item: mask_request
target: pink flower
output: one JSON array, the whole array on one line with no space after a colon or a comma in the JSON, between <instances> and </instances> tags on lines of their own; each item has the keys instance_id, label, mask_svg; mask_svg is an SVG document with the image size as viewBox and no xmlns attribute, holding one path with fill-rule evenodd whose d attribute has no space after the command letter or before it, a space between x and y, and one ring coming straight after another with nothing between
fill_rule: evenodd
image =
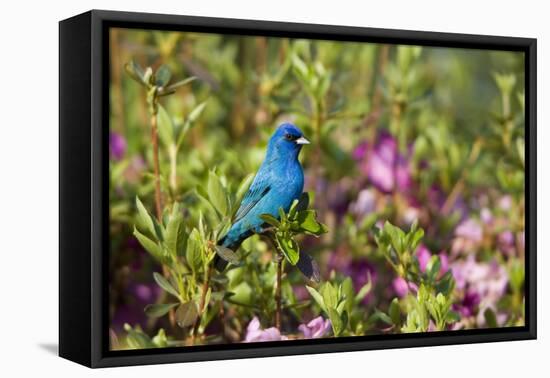
<instances>
[{"instance_id":1,"label":"pink flower","mask_svg":"<svg viewBox=\"0 0 550 378\"><path fill-rule=\"evenodd\" d=\"M274 341L287 340L288 338L280 333L279 329L273 327L266 329L262 329L258 318L254 317L248 325L247 330L246 336L244 342L255 342Z\"/></svg>"},{"instance_id":2,"label":"pink flower","mask_svg":"<svg viewBox=\"0 0 550 378\"><path fill-rule=\"evenodd\" d=\"M350 211L360 216L363 216L373 212L375 210L376 202L376 196L374 190L369 189L365 189L360 191L358 195L357 200L350 205Z\"/></svg>"},{"instance_id":3,"label":"pink flower","mask_svg":"<svg viewBox=\"0 0 550 378\"><path fill-rule=\"evenodd\" d=\"M385 193L389 193L395 190L407 191L411 186L412 182L410 170L410 165L406 157L400 154L398 150L395 138L386 132L381 132L375 145L371 147L366 143L361 144L353 151L353 156L360 164L361 170L368 178L371 183L379 190Z\"/></svg>"},{"instance_id":4,"label":"pink flower","mask_svg":"<svg viewBox=\"0 0 550 378\"><path fill-rule=\"evenodd\" d=\"M455 238L452 243L452 247L451 249L453 254L457 254L461 252L475 252L479 246L482 241L483 237L483 230L479 222L471 218L469 218L462 222L456 227L455 232Z\"/></svg>"},{"instance_id":5,"label":"pink flower","mask_svg":"<svg viewBox=\"0 0 550 378\"><path fill-rule=\"evenodd\" d=\"M459 261L452 264L451 269L456 282L456 288L472 295L476 294L480 299L480 308L484 308L495 305L505 293L508 283L508 276L505 268L500 265L495 261L485 263L475 261L474 255L469 255L465 261Z\"/></svg>"},{"instance_id":6,"label":"pink flower","mask_svg":"<svg viewBox=\"0 0 550 378\"><path fill-rule=\"evenodd\" d=\"M311 338L319 338L325 335L329 330L331 326L330 320L325 320L321 315L308 323L299 325L298 329L303 333L304 337L308 339Z\"/></svg>"},{"instance_id":7,"label":"pink flower","mask_svg":"<svg viewBox=\"0 0 550 378\"><path fill-rule=\"evenodd\" d=\"M514 242L515 242L513 233L511 231L507 230L502 232L498 234L497 239L497 243L500 250L501 251L507 255L511 255L514 251L515 250L515 246Z\"/></svg>"},{"instance_id":8,"label":"pink flower","mask_svg":"<svg viewBox=\"0 0 550 378\"><path fill-rule=\"evenodd\" d=\"M408 294L409 290L409 286L407 282L404 278L400 277L396 277L392 282L392 286L397 296L401 298L405 297Z\"/></svg>"},{"instance_id":9,"label":"pink flower","mask_svg":"<svg viewBox=\"0 0 550 378\"><path fill-rule=\"evenodd\" d=\"M126 141L122 135L112 132L111 132L109 136L109 144L110 154L113 160L117 161L121 160L124 156L126 151L127 146Z\"/></svg>"},{"instance_id":10,"label":"pink flower","mask_svg":"<svg viewBox=\"0 0 550 378\"><path fill-rule=\"evenodd\" d=\"M480 218L484 224L488 224L487 225L492 223L494 218L493 217L491 210L487 208L482 208L480 212Z\"/></svg>"},{"instance_id":11,"label":"pink flower","mask_svg":"<svg viewBox=\"0 0 550 378\"><path fill-rule=\"evenodd\" d=\"M481 227L478 222L473 219L468 219L463 222L459 224L455 231L455 236L464 238L469 239L475 242L480 242L483 236L483 232Z\"/></svg>"},{"instance_id":12,"label":"pink flower","mask_svg":"<svg viewBox=\"0 0 550 378\"><path fill-rule=\"evenodd\" d=\"M512 197L509 195L504 195L499 199L498 204L499 208L504 211L508 211L511 209L512 205Z\"/></svg>"},{"instance_id":13,"label":"pink flower","mask_svg":"<svg viewBox=\"0 0 550 378\"><path fill-rule=\"evenodd\" d=\"M423 244L419 245L416 251L416 256L418 260L421 272L426 272L426 268L429 261L430 261L431 255L430 251L423 245L421 245Z\"/></svg>"}]
</instances>

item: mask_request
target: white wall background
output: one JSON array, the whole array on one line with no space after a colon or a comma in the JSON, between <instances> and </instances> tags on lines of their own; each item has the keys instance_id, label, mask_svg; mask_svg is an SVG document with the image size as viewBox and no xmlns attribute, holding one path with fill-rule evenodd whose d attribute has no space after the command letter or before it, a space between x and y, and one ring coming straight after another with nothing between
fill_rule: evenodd
<instances>
[{"instance_id":1,"label":"white wall background","mask_svg":"<svg viewBox=\"0 0 550 378\"><path fill-rule=\"evenodd\" d=\"M490 2L463 0L452 2L392 0L374 2L343 0L325 2L285 0L247 2L243 0L149 1L82 0L57 4L52 1L7 0L2 2L0 45L0 240L0 375L4 377L31 376L58 376L207 377L286 377L290 376L313 377L454 377L481 376L500 377L543 376L549 374L550 329L547 322L550 313L548 295L550 273L546 253L550 245L547 235L550 200L544 195L550 191L550 176L547 171L550 155L547 105L549 100L550 39L549 14L544 1L523 0ZM58 21L92 8L331 24L533 37L538 38L538 144L539 242L538 297L539 341L533 341L332 354L111 369L92 371L55 356L57 340L58 156Z\"/></svg>"}]
</instances>

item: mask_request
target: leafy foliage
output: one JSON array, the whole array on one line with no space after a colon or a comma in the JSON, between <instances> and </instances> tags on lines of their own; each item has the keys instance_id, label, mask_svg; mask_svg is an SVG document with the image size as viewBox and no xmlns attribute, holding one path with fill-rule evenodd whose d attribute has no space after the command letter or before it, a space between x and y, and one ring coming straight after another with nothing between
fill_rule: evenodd
<instances>
[{"instance_id":1,"label":"leafy foliage","mask_svg":"<svg viewBox=\"0 0 550 378\"><path fill-rule=\"evenodd\" d=\"M111 29L110 138L110 332L112 349L134 349L294 338L348 336L524 325L525 235L525 112L522 55L513 52L453 49L327 41L315 41L126 29ZM278 123L290 120L302 129L311 143L300 156L305 176L305 195L276 217L264 215L265 231L248 239L235 251L216 245L227 230L262 161L271 132ZM231 263L222 274L211 269L216 254ZM159 143L152 143L154 129Z\"/></svg>"}]
</instances>

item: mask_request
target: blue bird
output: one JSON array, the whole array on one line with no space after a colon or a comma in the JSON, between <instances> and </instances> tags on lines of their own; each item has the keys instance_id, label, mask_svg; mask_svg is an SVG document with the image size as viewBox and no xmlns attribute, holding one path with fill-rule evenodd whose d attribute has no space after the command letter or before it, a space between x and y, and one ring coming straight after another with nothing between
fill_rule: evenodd
<instances>
[{"instance_id":1,"label":"blue bird","mask_svg":"<svg viewBox=\"0 0 550 378\"><path fill-rule=\"evenodd\" d=\"M218 245L228 248L234 251L240 246L243 241L255 233L260 233L265 222L260 218L260 214L269 214L279 219L279 207L287 212L294 200L299 198L303 191L304 179L303 170L298 158L299 153L303 145L311 143L304 136L300 129L289 123L284 123L279 126L269 140L265 157L249 189L245 195L236 213L231 226L226 235L218 241ZM228 263L217 254L213 263L218 271L222 271Z\"/></svg>"}]
</instances>

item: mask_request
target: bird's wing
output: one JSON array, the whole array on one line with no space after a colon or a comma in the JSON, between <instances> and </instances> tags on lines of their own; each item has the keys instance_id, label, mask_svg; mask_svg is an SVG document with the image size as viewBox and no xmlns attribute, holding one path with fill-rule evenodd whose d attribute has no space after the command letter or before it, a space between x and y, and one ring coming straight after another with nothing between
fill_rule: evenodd
<instances>
[{"instance_id":1,"label":"bird's wing","mask_svg":"<svg viewBox=\"0 0 550 378\"><path fill-rule=\"evenodd\" d=\"M257 176L241 202L240 206L236 213L234 218L233 223L237 223L237 222L245 217L254 207L271 189L271 187L268 182L269 180L269 176L262 175L261 178L258 174Z\"/></svg>"}]
</instances>

